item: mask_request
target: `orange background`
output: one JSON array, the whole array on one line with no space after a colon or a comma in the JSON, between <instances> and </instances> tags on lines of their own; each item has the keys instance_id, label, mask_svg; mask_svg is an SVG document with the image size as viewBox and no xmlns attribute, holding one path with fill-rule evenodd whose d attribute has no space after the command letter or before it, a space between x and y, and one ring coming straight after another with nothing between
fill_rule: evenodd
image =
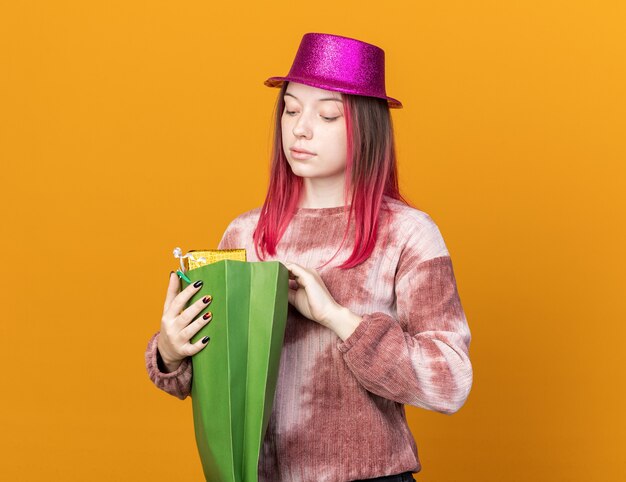
<instances>
[{"instance_id":1,"label":"orange background","mask_svg":"<svg viewBox=\"0 0 626 482\"><path fill-rule=\"evenodd\" d=\"M3 276L0 351L3 361L0 480L51 480L203 480L195 443L190 399L180 401L155 388L147 377L143 355L149 337L159 328L168 272L177 266L171 251L215 247L230 219L262 203L267 183L272 111L278 90L263 86L266 77L286 74L304 32L336 33L374 43L386 50L388 94L401 100L406 108L393 111L402 191L438 223L453 258L460 293L472 333L473 389L465 406L452 417L407 406L423 467L419 481L626 481L624 364L625 228L626 5L620 1L467 1L362 3L337 1L249 3L137 1L4 2L0 8L0 134Z\"/></svg>"}]
</instances>

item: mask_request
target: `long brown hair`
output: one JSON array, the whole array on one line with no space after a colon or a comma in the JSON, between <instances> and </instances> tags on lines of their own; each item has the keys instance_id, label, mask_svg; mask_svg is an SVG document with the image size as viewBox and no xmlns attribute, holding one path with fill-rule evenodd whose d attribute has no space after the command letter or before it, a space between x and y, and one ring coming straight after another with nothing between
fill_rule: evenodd
<instances>
[{"instance_id":1,"label":"long brown hair","mask_svg":"<svg viewBox=\"0 0 626 482\"><path fill-rule=\"evenodd\" d=\"M354 249L350 256L339 268L348 269L358 265L369 257L375 246L378 229L379 214L384 205L383 195L399 200L407 205L412 206L399 192L394 134L390 110L386 100L377 98L342 93L347 135L347 156L344 195L344 212L348 221L342 242L335 254L325 265L337 255L347 236L351 219L355 218L355 238ZM292 172L283 150L281 121L285 105L283 97L289 82L284 82L280 89L275 108L275 122L269 184L266 196L253 237L258 258L263 260L266 253L270 255L276 255L276 247L298 207L303 181Z\"/></svg>"}]
</instances>

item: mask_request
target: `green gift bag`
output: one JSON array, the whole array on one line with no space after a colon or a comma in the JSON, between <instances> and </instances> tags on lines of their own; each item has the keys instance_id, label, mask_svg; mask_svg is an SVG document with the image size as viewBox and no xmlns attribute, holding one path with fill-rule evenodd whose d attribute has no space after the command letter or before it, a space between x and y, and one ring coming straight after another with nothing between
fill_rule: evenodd
<instances>
[{"instance_id":1,"label":"green gift bag","mask_svg":"<svg viewBox=\"0 0 626 482\"><path fill-rule=\"evenodd\" d=\"M272 409L288 308L289 271L278 261L252 262L223 259L216 262L188 270L182 280L182 288L198 280L203 280L203 286L189 301L188 306L209 293L214 301L197 316L211 310L213 316L212 321L201 329L191 340L192 344L206 336L210 337L209 345L192 357L193 378L191 391L195 436L206 480L212 482L256 482L260 452Z\"/></svg>"}]
</instances>

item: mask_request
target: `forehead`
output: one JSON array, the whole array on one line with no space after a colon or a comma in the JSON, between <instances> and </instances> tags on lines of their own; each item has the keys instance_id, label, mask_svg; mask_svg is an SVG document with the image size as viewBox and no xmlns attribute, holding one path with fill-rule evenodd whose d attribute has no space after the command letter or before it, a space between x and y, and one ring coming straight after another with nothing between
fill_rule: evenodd
<instances>
[{"instance_id":1,"label":"forehead","mask_svg":"<svg viewBox=\"0 0 626 482\"><path fill-rule=\"evenodd\" d=\"M285 92L285 98L294 98L297 100L302 101L319 102L327 100L341 101L342 99L341 93L294 82L290 82Z\"/></svg>"}]
</instances>

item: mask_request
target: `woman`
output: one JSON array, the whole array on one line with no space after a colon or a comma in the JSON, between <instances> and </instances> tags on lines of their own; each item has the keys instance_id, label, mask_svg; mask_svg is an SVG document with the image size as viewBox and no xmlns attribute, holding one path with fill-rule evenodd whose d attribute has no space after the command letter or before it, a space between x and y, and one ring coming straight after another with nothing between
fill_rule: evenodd
<instances>
[{"instance_id":1,"label":"woman","mask_svg":"<svg viewBox=\"0 0 626 482\"><path fill-rule=\"evenodd\" d=\"M469 357L470 332L459 297L450 257L438 227L428 214L409 205L399 195L393 132L389 108L403 107L399 101L386 95L384 80L384 52L376 46L342 36L305 33L288 76L267 79L266 86L281 87L277 105L274 148L270 182L264 205L241 214L229 224L217 249L246 248L249 261L280 260L290 271L289 309L274 403L259 463L259 480L271 482L342 482L359 480L410 481L421 468L416 446L406 421L404 403L452 415L466 402L474 378ZM180 293L177 277L171 274L160 331L151 338L145 356L150 379L160 388L182 399L189 395L192 375L190 357L208 346L206 337L192 345L188 340L212 319L194 319L212 300L208 296L180 312L199 287L190 285Z\"/></svg>"}]
</instances>

